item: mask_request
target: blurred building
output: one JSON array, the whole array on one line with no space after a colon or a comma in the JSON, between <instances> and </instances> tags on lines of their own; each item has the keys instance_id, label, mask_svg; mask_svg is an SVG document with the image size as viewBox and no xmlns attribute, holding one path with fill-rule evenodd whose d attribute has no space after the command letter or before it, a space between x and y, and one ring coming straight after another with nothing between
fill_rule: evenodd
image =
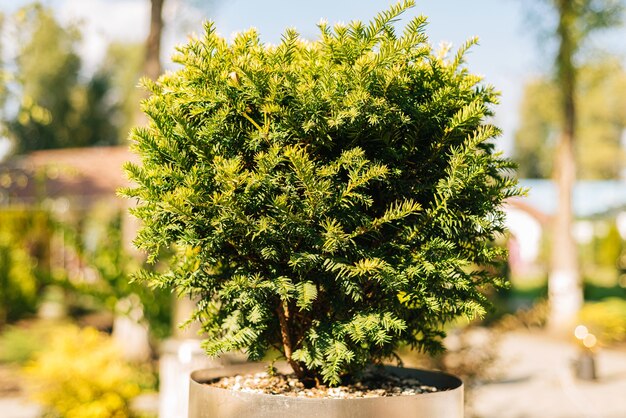
<instances>
[{"instance_id":1,"label":"blurred building","mask_svg":"<svg viewBox=\"0 0 626 418\"><path fill-rule=\"evenodd\" d=\"M0 164L0 207L40 204L49 205L75 210L80 210L92 207L96 204L105 202L119 208L125 207L126 202L116 196L116 189L129 184L121 168L126 161L137 161L136 155L129 152L128 147L90 147L39 151L21 156L16 156Z\"/></svg>"},{"instance_id":2,"label":"blurred building","mask_svg":"<svg viewBox=\"0 0 626 418\"><path fill-rule=\"evenodd\" d=\"M82 221L96 212L102 220L127 209L129 202L116 196L116 189L130 184L124 174L122 167L125 162L138 160L136 156L129 151L127 147L89 147L39 151L11 158L0 164L0 211L20 210L18 211L41 210L51 213L54 221L75 225L79 225L86 242L97 242L97 234L102 234L92 225L92 229ZM55 231L50 240L50 265L52 269L59 268L67 271L70 277L89 281L96 280L96 276L67 244L62 229ZM123 230L130 248L130 238L136 231L136 221L131 216L124 216Z\"/></svg>"},{"instance_id":3,"label":"blurred building","mask_svg":"<svg viewBox=\"0 0 626 418\"><path fill-rule=\"evenodd\" d=\"M511 234L510 246L510 266L514 274L532 275L534 269L538 268L539 259L546 234L550 227L552 218L556 211L557 199L557 189L551 180L522 179L519 185L529 190L526 197L511 199L506 206L507 226ZM574 189L573 198L574 213L576 220L572 233L579 244L589 244L596 236L605 236L608 232L607 224L616 226L622 239L626 241L626 182L618 180L609 180L605 181L578 181Z\"/></svg>"}]
</instances>

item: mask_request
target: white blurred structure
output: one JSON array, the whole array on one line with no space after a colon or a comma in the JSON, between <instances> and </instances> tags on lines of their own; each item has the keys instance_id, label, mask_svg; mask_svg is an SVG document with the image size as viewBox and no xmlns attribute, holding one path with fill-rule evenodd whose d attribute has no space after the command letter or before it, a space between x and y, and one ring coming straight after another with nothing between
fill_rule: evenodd
<instances>
[{"instance_id":1,"label":"white blurred structure","mask_svg":"<svg viewBox=\"0 0 626 418\"><path fill-rule=\"evenodd\" d=\"M510 268L516 273L522 274L527 273L529 268L535 264L539 256L543 227L540 221L528 212L522 209L514 207L508 207L506 211L506 225L511 234L509 245L509 256Z\"/></svg>"},{"instance_id":2,"label":"white blurred structure","mask_svg":"<svg viewBox=\"0 0 626 418\"><path fill-rule=\"evenodd\" d=\"M160 385L159 390L159 418L188 418L189 375L195 370L222 366L221 360L210 360L200 345L200 339L177 339L173 338L165 341L162 345L159 366Z\"/></svg>"},{"instance_id":3,"label":"white blurred structure","mask_svg":"<svg viewBox=\"0 0 626 418\"><path fill-rule=\"evenodd\" d=\"M223 365L222 359L210 359L201 347L200 327L198 323L193 323L183 328L179 326L191 317L196 305L196 301L182 296L175 303L173 315L174 335L162 344L159 360L159 418L188 418L189 376L194 370L219 367Z\"/></svg>"}]
</instances>

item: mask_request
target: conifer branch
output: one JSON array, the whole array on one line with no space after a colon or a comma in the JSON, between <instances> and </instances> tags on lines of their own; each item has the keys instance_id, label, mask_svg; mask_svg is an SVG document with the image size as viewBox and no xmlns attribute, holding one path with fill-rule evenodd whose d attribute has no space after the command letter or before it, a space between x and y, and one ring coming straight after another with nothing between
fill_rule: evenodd
<instances>
[{"instance_id":1,"label":"conifer branch","mask_svg":"<svg viewBox=\"0 0 626 418\"><path fill-rule=\"evenodd\" d=\"M210 355L243 348L253 360L262 358L271 346L279 350L301 380L334 385L347 373L390 358L401 344L432 352L442 349L442 324L461 316L481 316L487 301L480 291L483 286L501 286L504 281L488 273L487 267L503 255L490 242L505 229L501 202L520 193L510 172L514 165L496 152L493 143L500 131L486 122L499 98L497 92L465 67L464 54L476 41L471 39L451 58L432 49L425 32L426 18L420 15L396 33L396 19L415 2L408 0L389 7L370 22L331 26L321 21L319 39L308 43L290 28L276 47L264 47L255 29L240 34L230 43L218 35L212 22L206 25L204 35L178 48L179 69L145 85L153 94L141 105L149 118L148 126L132 130L133 149L142 161L124 166L134 184L119 193L138 202L132 213L143 222L134 243L148 252L150 262L168 261L170 270L159 275L140 274L135 277L157 286L202 296L194 318L201 322L208 339L203 345ZM169 256L163 249L180 249Z\"/></svg>"}]
</instances>

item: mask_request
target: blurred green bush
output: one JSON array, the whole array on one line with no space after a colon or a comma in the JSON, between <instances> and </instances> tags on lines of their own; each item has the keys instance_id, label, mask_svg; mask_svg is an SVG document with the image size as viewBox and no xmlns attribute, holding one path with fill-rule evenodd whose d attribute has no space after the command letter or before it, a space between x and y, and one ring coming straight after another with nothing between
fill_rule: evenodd
<instances>
[{"instance_id":1,"label":"blurred green bush","mask_svg":"<svg viewBox=\"0 0 626 418\"><path fill-rule=\"evenodd\" d=\"M36 353L47 347L47 343L59 324L53 324L47 321L38 321L17 325L10 325L4 328L0 336L0 363L24 364L30 360L32 360Z\"/></svg>"},{"instance_id":2,"label":"blurred green bush","mask_svg":"<svg viewBox=\"0 0 626 418\"><path fill-rule=\"evenodd\" d=\"M172 296L169 290L149 288L146 284L133 281L130 276L141 268L151 270L159 269L158 265L146 265L139 254L133 254L125 240L123 226L125 213L118 211L112 213L108 211L100 212L96 210L84 216L80 221L75 223L58 223L56 227L61 231L68 249L76 254L82 265L88 268L97 277L72 277L68 271L66 279L75 304L108 311L123 315L128 313L119 312L119 301L129 298L138 298L142 306L143 318L149 325L151 334L158 338L165 338L171 332L171 310Z\"/></svg>"},{"instance_id":3,"label":"blurred green bush","mask_svg":"<svg viewBox=\"0 0 626 418\"><path fill-rule=\"evenodd\" d=\"M168 290L147 288L144 284L130 282L130 275L142 266L149 269L158 269L159 265L145 266L141 255L132 252L124 236L124 212L96 206L90 210L74 213L61 220L46 210L26 207L13 207L0 210L0 330L5 325L33 316L44 300L48 286L54 284L62 293L58 303L67 306L73 316L100 311L114 312L118 302L133 295L139 298L143 307L142 321L148 321L152 335L158 338L165 338L171 332L171 294Z\"/></svg>"},{"instance_id":4,"label":"blurred green bush","mask_svg":"<svg viewBox=\"0 0 626 418\"><path fill-rule=\"evenodd\" d=\"M37 297L41 289L50 282L49 253L50 238L52 234L52 227L50 216L45 211L22 208L0 210L0 329L5 323L19 319L36 310Z\"/></svg>"},{"instance_id":5,"label":"blurred green bush","mask_svg":"<svg viewBox=\"0 0 626 418\"><path fill-rule=\"evenodd\" d=\"M46 349L36 354L34 360L25 367L29 392L33 398L45 408L45 416L52 418L123 418L136 416L130 408L131 400L143 391L154 385L154 378L149 374L123 361L120 351L111 337L92 328L79 328L71 324L56 328Z\"/></svg>"},{"instance_id":6,"label":"blurred green bush","mask_svg":"<svg viewBox=\"0 0 626 418\"><path fill-rule=\"evenodd\" d=\"M589 331L598 337L601 342L607 344L626 341L626 300L619 298L608 298L598 302L586 303L580 312L579 317L581 323L587 327Z\"/></svg>"}]
</instances>

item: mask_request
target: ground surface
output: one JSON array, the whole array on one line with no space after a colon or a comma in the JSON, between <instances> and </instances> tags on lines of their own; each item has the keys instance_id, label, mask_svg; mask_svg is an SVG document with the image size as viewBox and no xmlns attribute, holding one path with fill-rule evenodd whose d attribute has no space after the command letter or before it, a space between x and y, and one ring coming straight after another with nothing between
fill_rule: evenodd
<instances>
[{"instance_id":1,"label":"ground surface","mask_svg":"<svg viewBox=\"0 0 626 418\"><path fill-rule=\"evenodd\" d=\"M576 348L567 342L557 340L542 332L511 332L504 336L500 344L499 355L502 374L500 380L482 385L475 390L472 401L473 407L472 416L483 418L626 418L626 350L602 350L597 355L598 380L593 382L580 381L574 378L571 363L577 354ZM0 418L37 418L39 413L38 408L13 392L9 392L0 398ZM157 398L144 399L146 408L156 407Z\"/></svg>"},{"instance_id":2,"label":"ground surface","mask_svg":"<svg viewBox=\"0 0 626 418\"><path fill-rule=\"evenodd\" d=\"M626 418L626 350L600 350L596 355L596 362L598 381L581 381L574 377L572 362L578 355L577 348L566 342L554 339L544 333L514 332L506 334L500 344L499 359L503 372L501 380L480 386L474 393L473 405L476 416L485 418Z\"/></svg>"}]
</instances>

